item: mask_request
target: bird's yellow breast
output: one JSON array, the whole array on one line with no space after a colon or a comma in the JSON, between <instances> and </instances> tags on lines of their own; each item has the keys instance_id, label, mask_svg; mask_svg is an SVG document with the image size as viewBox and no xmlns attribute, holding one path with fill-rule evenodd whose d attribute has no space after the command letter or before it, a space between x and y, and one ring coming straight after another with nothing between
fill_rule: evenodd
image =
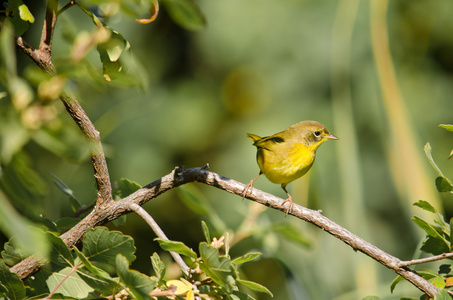
<instances>
[{"instance_id":1,"label":"bird's yellow breast","mask_svg":"<svg viewBox=\"0 0 453 300\"><path fill-rule=\"evenodd\" d=\"M268 149L259 149L257 156L257 159L260 169L271 182L279 184L289 183L304 175L310 169L314 162L316 150L319 145L312 145L308 146L304 144L293 142L274 144L273 147Z\"/></svg>"}]
</instances>

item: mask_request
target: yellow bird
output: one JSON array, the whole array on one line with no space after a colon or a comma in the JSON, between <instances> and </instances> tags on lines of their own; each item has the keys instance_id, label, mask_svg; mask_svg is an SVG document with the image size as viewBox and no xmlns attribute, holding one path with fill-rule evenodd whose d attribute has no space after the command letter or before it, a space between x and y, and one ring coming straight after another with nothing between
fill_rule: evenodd
<instances>
[{"instance_id":1,"label":"yellow bird","mask_svg":"<svg viewBox=\"0 0 453 300\"><path fill-rule=\"evenodd\" d=\"M337 140L337 137L329 133L326 127L319 123L314 121L302 121L291 126L283 131L267 137L260 137L254 134L247 133L247 136L254 141L253 145L257 147L257 160L260 170L259 174L246 185L243 191L244 198L252 190L254 181L263 174L273 183L280 184L288 197L283 204L290 202L287 212L290 210L293 204L291 196L285 188L291 182L306 174L314 163L316 152L320 145L329 139Z\"/></svg>"}]
</instances>

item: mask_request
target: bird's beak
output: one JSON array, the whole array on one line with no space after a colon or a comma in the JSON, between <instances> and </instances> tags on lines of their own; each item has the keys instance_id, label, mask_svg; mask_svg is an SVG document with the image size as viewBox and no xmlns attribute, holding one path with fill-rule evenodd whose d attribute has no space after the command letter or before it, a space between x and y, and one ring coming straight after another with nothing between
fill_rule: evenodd
<instances>
[{"instance_id":1,"label":"bird's beak","mask_svg":"<svg viewBox=\"0 0 453 300\"><path fill-rule=\"evenodd\" d=\"M339 140L339 138L331 134L329 135L324 137L325 139L338 140Z\"/></svg>"}]
</instances>

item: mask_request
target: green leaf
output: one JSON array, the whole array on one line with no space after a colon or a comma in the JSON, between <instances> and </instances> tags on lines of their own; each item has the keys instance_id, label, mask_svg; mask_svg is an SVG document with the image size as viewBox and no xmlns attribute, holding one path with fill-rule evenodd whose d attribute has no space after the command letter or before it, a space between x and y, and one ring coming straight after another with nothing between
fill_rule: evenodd
<instances>
[{"instance_id":1,"label":"green leaf","mask_svg":"<svg viewBox=\"0 0 453 300\"><path fill-rule=\"evenodd\" d=\"M139 184L131 180L123 178L119 179L118 188L115 192L120 198L122 198L126 197L140 189L141 187Z\"/></svg>"},{"instance_id":2,"label":"green leaf","mask_svg":"<svg viewBox=\"0 0 453 300\"><path fill-rule=\"evenodd\" d=\"M135 192L141 188L142 188L139 184L131 180L123 178L122 177L119 181L117 190L114 191L115 200L124 198L130 195ZM113 221L114 225L118 227L127 225L126 224L127 217L128 216L124 215L119 218Z\"/></svg>"},{"instance_id":3,"label":"green leaf","mask_svg":"<svg viewBox=\"0 0 453 300\"><path fill-rule=\"evenodd\" d=\"M104 78L108 81L114 80L119 83L130 86L139 86L143 88L147 88L147 73L134 55L130 50L130 44L121 34L105 25L98 19L84 3L78 1L78 6L89 16L97 27L105 29L110 35L110 37L107 41L97 44L97 48L103 67Z\"/></svg>"},{"instance_id":4,"label":"green leaf","mask_svg":"<svg viewBox=\"0 0 453 300\"><path fill-rule=\"evenodd\" d=\"M112 222L115 226L120 227L125 226L127 222L127 215L123 215L118 218L112 221Z\"/></svg>"},{"instance_id":5,"label":"green leaf","mask_svg":"<svg viewBox=\"0 0 453 300\"><path fill-rule=\"evenodd\" d=\"M205 237L207 243L209 244L211 243L211 239L209 229L205 222L203 221L201 222L202 228L202 230Z\"/></svg>"},{"instance_id":6,"label":"green leaf","mask_svg":"<svg viewBox=\"0 0 453 300\"><path fill-rule=\"evenodd\" d=\"M438 176L435 181L437 189L440 192L449 192L453 190L453 186L451 182L445 177L442 176Z\"/></svg>"},{"instance_id":7,"label":"green leaf","mask_svg":"<svg viewBox=\"0 0 453 300\"><path fill-rule=\"evenodd\" d=\"M444 128L449 131L453 131L453 125L449 124L441 124L438 126Z\"/></svg>"},{"instance_id":8,"label":"green leaf","mask_svg":"<svg viewBox=\"0 0 453 300\"><path fill-rule=\"evenodd\" d=\"M163 3L173 21L182 27L189 30L199 30L205 27L206 21L203 15L196 4L191 0L166 0L161 2Z\"/></svg>"},{"instance_id":9,"label":"green leaf","mask_svg":"<svg viewBox=\"0 0 453 300\"><path fill-rule=\"evenodd\" d=\"M273 294L265 287L255 282L239 279L237 279L237 283L238 282L251 289L254 291L265 293L273 297Z\"/></svg>"},{"instance_id":10,"label":"green leaf","mask_svg":"<svg viewBox=\"0 0 453 300\"><path fill-rule=\"evenodd\" d=\"M42 297L49 294L50 292L46 282L49 277L52 273L52 268L50 268L44 267L46 268L42 268L36 273L24 280L24 283L26 287L27 291L27 296L31 297L35 295L43 295L40 297ZM56 271L60 270L58 266L57 267L55 267L59 269L53 270Z\"/></svg>"},{"instance_id":11,"label":"green leaf","mask_svg":"<svg viewBox=\"0 0 453 300\"><path fill-rule=\"evenodd\" d=\"M21 300L25 298L26 292L25 286L21 280L18 275L10 271L8 267L4 264L3 260L0 260L0 282L3 287L1 290L7 290L2 292L5 293L7 299L16 300Z\"/></svg>"},{"instance_id":12,"label":"green leaf","mask_svg":"<svg viewBox=\"0 0 453 300\"><path fill-rule=\"evenodd\" d=\"M290 241L294 242L304 247L309 247L313 244L312 243L307 237L302 234L302 231L295 227L293 224L289 223L280 223L282 224L277 224L271 227L271 230L279 234L284 237Z\"/></svg>"},{"instance_id":13,"label":"green leaf","mask_svg":"<svg viewBox=\"0 0 453 300\"><path fill-rule=\"evenodd\" d=\"M116 289L118 285L118 281L112 278L108 273L101 269L95 266L75 247L74 250L84 267L77 270L78 274L89 286L98 291L107 295L112 293Z\"/></svg>"},{"instance_id":14,"label":"green leaf","mask_svg":"<svg viewBox=\"0 0 453 300\"><path fill-rule=\"evenodd\" d=\"M240 264L248 262L262 255L262 253L258 252L251 252L242 256L235 258L232 262L237 265Z\"/></svg>"},{"instance_id":15,"label":"green leaf","mask_svg":"<svg viewBox=\"0 0 453 300\"><path fill-rule=\"evenodd\" d=\"M426 143L424 148L425 154L427 157L429 161L432 166L439 174L439 175L444 176L440 169L434 161L433 157L432 156L432 148L430 144L428 143Z\"/></svg>"},{"instance_id":16,"label":"green leaf","mask_svg":"<svg viewBox=\"0 0 453 300\"><path fill-rule=\"evenodd\" d=\"M125 283L136 299L151 300L150 292L156 288L156 284L147 276L137 271L133 270L129 270L129 261L122 254L118 254L116 258L117 273L122 281Z\"/></svg>"},{"instance_id":17,"label":"green leaf","mask_svg":"<svg viewBox=\"0 0 453 300\"><path fill-rule=\"evenodd\" d=\"M51 246L49 256L49 260L55 264L66 267L74 265L74 261L71 253L69 249L62 239L54 234L50 232L46 232L47 238Z\"/></svg>"},{"instance_id":18,"label":"green leaf","mask_svg":"<svg viewBox=\"0 0 453 300\"><path fill-rule=\"evenodd\" d=\"M162 249L168 251L172 251L185 256L195 259L197 258L197 254L183 243L178 241L171 241L159 238L156 238L155 241L157 241Z\"/></svg>"},{"instance_id":19,"label":"green leaf","mask_svg":"<svg viewBox=\"0 0 453 300\"><path fill-rule=\"evenodd\" d=\"M65 194L68 195L71 201L71 207L74 213L78 211L82 206L78 200L75 196L73 191L60 179L54 174L51 173L51 175L54 179L53 181L56 186Z\"/></svg>"},{"instance_id":20,"label":"green leaf","mask_svg":"<svg viewBox=\"0 0 453 300\"><path fill-rule=\"evenodd\" d=\"M440 289L443 289L446 285L444 278L441 276L435 276L435 277L429 280L433 285Z\"/></svg>"},{"instance_id":21,"label":"green leaf","mask_svg":"<svg viewBox=\"0 0 453 300\"><path fill-rule=\"evenodd\" d=\"M210 224L214 227L217 232L225 232L227 229L225 224L223 220L218 216L217 211L213 209L205 195L194 185L188 185L186 186L182 186L176 189L178 195L184 204L190 209L196 213L203 215L209 218Z\"/></svg>"},{"instance_id":22,"label":"green leaf","mask_svg":"<svg viewBox=\"0 0 453 300\"><path fill-rule=\"evenodd\" d=\"M54 290L58 285L58 289L56 289L56 293L59 293L67 297L78 299L83 299L87 297L90 293L94 291L91 287L80 278L76 272L73 272L73 268L67 267L58 272L52 273L48 279L46 280L49 290Z\"/></svg>"},{"instance_id":23,"label":"green leaf","mask_svg":"<svg viewBox=\"0 0 453 300\"><path fill-rule=\"evenodd\" d=\"M406 279L401 276L397 276L392 282L390 287L391 293L393 293L395 288L398 283L405 280Z\"/></svg>"},{"instance_id":24,"label":"green leaf","mask_svg":"<svg viewBox=\"0 0 453 300\"><path fill-rule=\"evenodd\" d=\"M47 257L49 250L49 245L43 231L28 225L29 221L24 218L15 211L7 200L3 197L4 195L0 189L0 227L8 236L15 236L15 248L20 249L21 255L26 256L36 254L41 257Z\"/></svg>"},{"instance_id":25,"label":"green leaf","mask_svg":"<svg viewBox=\"0 0 453 300\"><path fill-rule=\"evenodd\" d=\"M233 266L231 262L228 258L223 256L221 258L218 251L219 250L202 241L199 248L202 261L199 266L203 272L221 287L225 288L228 293L231 293L235 287L234 283L237 276L234 271Z\"/></svg>"},{"instance_id":26,"label":"green leaf","mask_svg":"<svg viewBox=\"0 0 453 300\"><path fill-rule=\"evenodd\" d=\"M17 246L17 238L13 236L9 240L9 241L4 244L4 249L1 253L1 255L6 265L13 266L21 261L27 257L27 254Z\"/></svg>"},{"instance_id":27,"label":"green leaf","mask_svg":"<svg viewBox=\"0 0 453 300\"><path fill-rule=\"evenodd\" d=\"M440 124L439 126L448 130L449 131L453 131L453 125L449 124ZM453 157L453 150L452 150L449 155L448 159L452 159L450 158Z\"/></svg>"},{"instance_id":28,"label":"green leaf","mask_svg":"<svg viewBox=\"0 0 453 300\"><path fill-rule=\"evenodd\" d=\"M436 255L441 255L439 254L450 252L450 248L449 248L448 244L446 244L445 240L439 238L431 237L433 236L428 236L428 237L423 243L422 247L420 248L422 251Z\"/></svg>"},{"instance_id":29,"label":"green leaf","mask_svg":"<svg viewBox=\"0 0 453 300\"><path fill-rule=\"evenodd\" d=\"M434 220L435 223L441 226L442 229L446 231L445 232L449 231L449 224L446 223L442 214L438 213L434 207L428 202L423 200L421 200L417 202L413 205L421 208L427 211L437 214L439 220Z\"/></svg>"},{"instance_id":30,"label":"green leaf","mask_svg":"<svg viewBox=\"0 0 453 300\"><path fill-rule=\"evenodd\" d=\"M414 216L412 219L419 227L425 231L428 235L427 239L425 240L421 249L422 250L428 253L431 253L437 255L446 252L450 252L450 247L449 243L439 231L435 227L423 220L417 216Z\"/></svg>"},{"instance_id":31,"label":"green leaf","mask_svg":"<svg viewBox=\"0 0 453 300\"><path fill-rule=\"evenodd\" d=\"M380 300L381 298L377 296L367 296L363 298L361 299L363 300Z\"/></svg>"},{"instance_id":32,"label":"green leaf","mask_svg":"<svg viewBox=\"0 0 453 300\"><path fill-rule=\"evenodd\" d=\"M111 278L109 274L103 270L95 266L90 262L86 256L75 247L74 250L77 256L87 270L97 276L109 278Z\"/></svg>"},{"instance_id":33,"label":"green leaf","mask_svg":"<svg viewBox=\"0 0 453 300\"><path fill-rule=\"evenodd\" d=\"M161 283L165 275L166 271L166 267L164 263L162 261L157 253L153 253L152 257L151 255L151 260L153 268L154 271L158 279L158 282Z\"/></svg>"},{"instance_id":34,"label":"green leaf","mask_svg":"<svg viewBox=\"0 0 453 300\"><path fill-rule=\"evenodd\" d=\"M205 197L196 187L189 186L185 186L177 189L178 195L185 205L189 208L196 213L203 215L208 216L213 210L209 203Z\"/></svg>"},{"instance_id":35,"label":"green leaf","mask_svg":"<svg viewBox=\"0 0 453 300\"><path fill-rule=\"evenodd\" d=\"M18 7L19 13L21 19L30 23L34 23L35 19L31 12L29 11L28 7L24 4L23 4Z\"/></svg>"},{"instance_id":36,"label":"green leaf","mask_svg":"<svg viewBox=\"0 0 453 300\"><path fill-rule=\"evenodd\" d=\"M22 255L28 256L34 254L44 258L47 257L49 250L49 244L43 231L33 227L29 226L30 222L17 213L6 198L2 191L0 190L0 227L8 236L15 236L15 242L14 247L22 249L20 251Z\"/></svg>"},{"instance_id":37,"label":"green leaf","mask_svg":"<svg viewBox=\"0 0 453 300\"><path fill-rule=\"evenodd\" d=\"M118 231L113 231L109 232L107 228L103 227L96 227L96 228L88 230L83 241L82 253L91 261L95 261L112 265L115 265L117 254L121 253L130 261L135 261L135 254L136 249L134 245L134 240L129 236L124 235Z\"/></svg>"},{"instance_id":38,"label":"green leaf","mask_svg":"<svg viewBox=\"0 0 453 300\"><path fill-rule=\"evenodd\" d=\"M439 176L436 180L436 186L439 192L448 191L446 192L453 190L453 185L448 178L445 177L440 169L434 161L433 157L432 156L432 149L429 143L427 143L424 148L425 152L426 155L430 163L437 172L438 172ZM451 158L451 153L450 156ZM441 179L438 178L440 177Z\"/></svg>"},{"instance_id":39,"label":"green leaf","mask_svg":"<svg viewBox=\"0 0 453 300\"><path fill-rule=\"evenodd\" d=\"M6 297L6 295L8 291L6 287L0 283L0 297Z\"/></svg>"},{"instance_id":40,"label":"green leaf","mask_svg":"<svg viewBox=\"0 0 453 300\"><path fill-rule=\"evenodd\" d=\"M124 66L120 59L122 55L129 51L130 47L129 43L122 35L108 27L104 25L104 28L110 32L110 39L104 43L98 44L97 49L99 53L100 58L103 65L103 69L104 75L108 81L118 79L121 74L125 72Z\"/></svg>"},{"instance_id":41,"label":"green leaf","mask_svg":"<svg viewBox=\"0 0 453 300\"><path fill-rule=\"evenodd\" d=\"M105 276L98 276L92 273L86 268L82 267L77 269L77 273L82 280L92 288L96 291L101 293L105 295L111 295L113 291L122 289L120 287L118 278L112 279L114 278L109 278Z\"/></svg>"},{"instance_id":42,"label":"green leaf","mask_svg":"<svg viewBox=\"0 0 453 300\"><path fill-rule=\"evenodd\" d=\"M438 276L439 275L430 272L422 271L417 271L417 273L427 280L430 280ZM395 288L398 283L405 280L404 278L398 275L392 282L390 287L391 293L393 293Z\"/></svg>"},{"instance_id":43,"label":"green leaf","mask_svg":"<svg viewBox=\"0 0 453 300\"><path fill-rule=\"evenodd\" d=\"M411 220L427 233L429 235L438 238L443 238L437 230L430 224L425 221L419 217L418 216L414 216Z\"/></svg>"},{"instance_id":44,"label":"green leaf","mask_svg":"<svg viewBox=\"0 0 453 300\"><path fill-rule=\"evenodd\" d=\"M439 293L436 294L434 300L452 300L452 298L449 294L447 290L442 289Z\"/></svg>"},{"instance_id":45,"label":"green leaf","mask_svg":"<svg viewBox=\"0 0 453 300\"><path fill-rule=\"evenodd\" d=\"M256 299L249 295L237 290L234 290L231 296L229 299L234 300L256 300Z\"/></svg>"},{"instance_id":46,"label":"green leaf","mask_svg":"<svg viewBox=\"0 0 453 300\"><path fill-rule=\"evenodd\" d=\"M428 271L418 271L416 272L420 275L425 279L429 281L430 280L438 276L439 275Z\"/></svg>"},{"instance_id":47,"label":"green leaf","mask_svg":"<svg viewBox=\"0 0 453 300\"><path fill-rule=\"evenodd\" d=\"M11 204L12 204L26 215L32 217L38 218L39 217L37 205L38 200L42 199L48 192L48 188L46 183L40 174L36 170L29 155L24 152L17 152L13 157L9 164L6 165L2 164L2 175L0 178L0 185L2 192ZM7 208L0 210L0 221L16 218L17 217L8 215L15 212L5 211ZM17 222L8 222L6 220L4 225L10 225L12 230L16 230ZM17 235L20 240L22 236ZM1 214L6 216L2 218ZM18 219L24 219L19 216Z\"/></svg>"},{"instance_id":48,"label":"green leaf","mask_svg":"<svg viewBox=\"0 0 453 300\"><path fill-rule=\"evenodd\" d=\"M419 201L413 204L413 205L421 208L425 210L433 213L437 213L437 212L433 206L428 202L423 200L419 200Z\"/></svg>"},{"instance_id":49,"label":"green leaf","mask_svg":"<svg viewBox=\"0 0 453 300\"><path fill-rule=\"evenodd\" d=\"M56 222L56 224L58 232L65 232L73 227L82 220L80 218L76 218L65 217L58 219Z\"/></svg>"}]
</instances>

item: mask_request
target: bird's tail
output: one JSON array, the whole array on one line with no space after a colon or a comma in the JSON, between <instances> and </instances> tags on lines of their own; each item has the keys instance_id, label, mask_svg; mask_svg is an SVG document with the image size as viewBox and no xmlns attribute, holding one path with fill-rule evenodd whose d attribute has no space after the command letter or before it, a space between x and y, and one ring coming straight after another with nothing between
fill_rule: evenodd
<instances>
[{"instance_id":1,"label":"bird's tail","mask_svg":"<svg viewBox=\"0 0 453 300\"><path fill-rule=\"evenodd\" d=\"M257 135L253 134L247 133L247 137L251 139L252 141L256 142L261 139L261 137Z\"/></svg>"}]
</instances>

